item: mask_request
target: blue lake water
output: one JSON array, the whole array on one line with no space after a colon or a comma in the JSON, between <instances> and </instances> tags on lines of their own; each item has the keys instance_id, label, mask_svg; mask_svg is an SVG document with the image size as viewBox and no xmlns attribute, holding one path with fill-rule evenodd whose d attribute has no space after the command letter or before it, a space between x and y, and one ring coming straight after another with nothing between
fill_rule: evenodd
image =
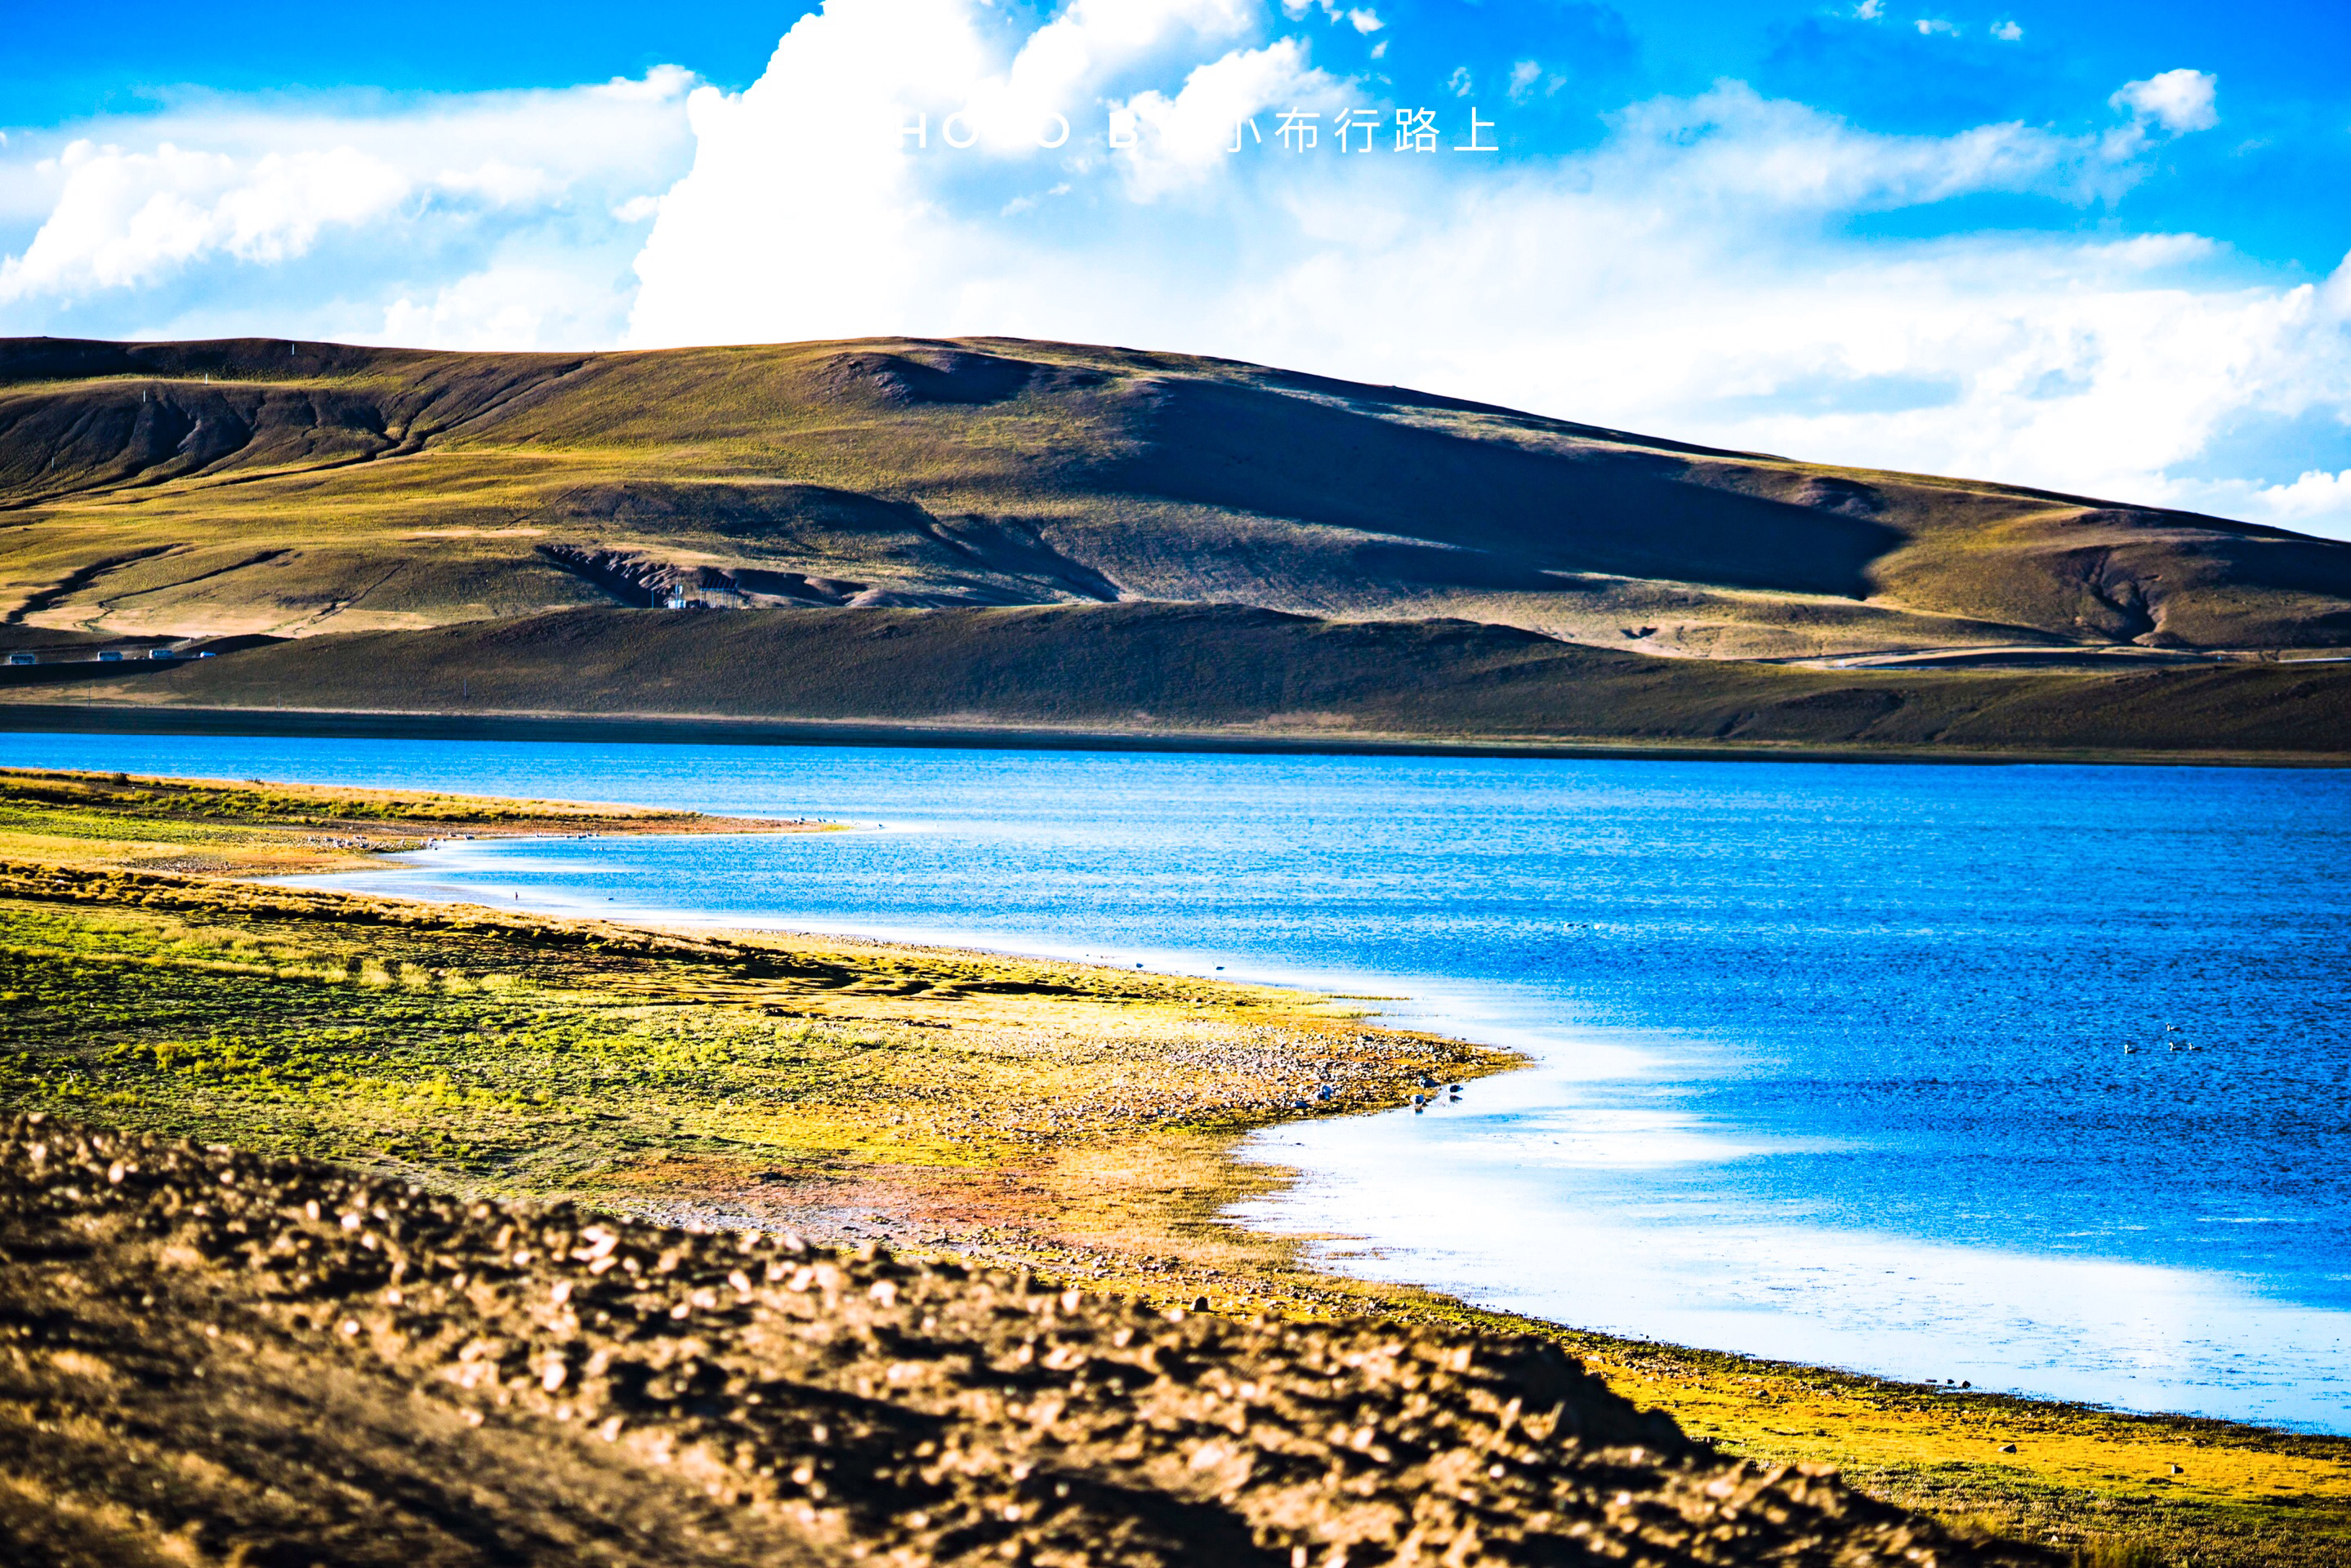
<instances>
[{"instance_id":1,"label":"blue lake water","mask_svg":"<svg viewBox=\"0 0 2351 1568\"><path fill-rule=\"evenodd\" d=\"M838 748L695 747L0 735L0 763L452 789L851 820L862 831L832 836L461 844L338 885L577 912L868 932L1377 992L1389 1019L1521 1047L1538 1066L1473 1085L1458 1106L1275 1128L1251 1146L1300 1179L1238 1219L1312 1236L1328 1262L1585 1326L1980 1386L2351 1430L2351 774L2293 771L1171 755Z\"/></svg>"}]
</instances>

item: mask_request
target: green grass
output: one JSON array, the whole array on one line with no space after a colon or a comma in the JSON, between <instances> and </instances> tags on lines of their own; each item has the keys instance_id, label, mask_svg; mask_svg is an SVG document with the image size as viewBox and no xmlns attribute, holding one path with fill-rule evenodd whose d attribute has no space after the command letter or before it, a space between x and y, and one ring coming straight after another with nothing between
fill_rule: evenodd
<instances>
[{"instance_id":1,"label":"green grass","mask_svg":"<svg viewBox=\"0 0 2351 1568\"><path fill-rule=\"evenodd\" d=\"M73 819L94 826L129 816L146 824L224 822L255 826L329 826L346 823L400 822L440 825L513 826L562 816L585 823L618 814L528 802L434 794L144 779L134 784L127 775L0 773L0 824L38 822L55 826ZM689 819L694 814L632 813L637 821L654 814Z\"/></svg>"},{"instance_id":2,"label":"green grass","mask_svg":"<svg viewBox=\"0 0 2351 1568\"><path fill-rule=\"evenodd\" d=\"M89 867L292 873L349 867L379 851L415 847L436 837L590 833L599 834L831 830L823 824L780 824L708 818L695 813L263 783L133 779L125 774L0 769L0 857L18 854Z\"/></svg>"},{"instance_id":3,"label":"green grass","mask_svg":"<svg viewBox=\"0 0 2351 1568\"><path fill-rule=\"evenodd\" d=\"M1399 1104L1417 1072L1490 1070L1508 1057L1443 1042L1380 1048L1319 999L1074 967L857 945L656 936L613 928L116 873L40 871L18 864L0 870L0 1103L346 1160L415 1163L522 1190L570 1190L639 1160L712 1157L747 1171L776 1160L875 1158L956 1166L999 1160L1113 1131L1250 1126L1284 1112L1317 1078L1338 1074L1353 1104ZM1274 1027L1292 1032L1288 1061L1177 1069L1199 1036Z\"/></svg>"},{"instance_id":4,"label":"green grass","mask_svg":"<svg viewBox=\"0 0 2351 1568\"><path fill-rule=\"evenodd\" d=\"M517 961L507 942L437 933L426 939L314 918L276 930L172 918L92 920L39 906L0 905L0 988L16 998L0 1030L0 1097L149 1130L214 1137L232 1128L240 1143L342 1159L422 1163L461 1176L534 1188L580 1179L589 1168L653 1147L777 1158L810 1142L799 1123L838 1093L858 1059L891 1044L883 1030L767 1019L754 1010L684 1003L653 989L617 997L562 966Z\"/></svg>"}]
</instances>

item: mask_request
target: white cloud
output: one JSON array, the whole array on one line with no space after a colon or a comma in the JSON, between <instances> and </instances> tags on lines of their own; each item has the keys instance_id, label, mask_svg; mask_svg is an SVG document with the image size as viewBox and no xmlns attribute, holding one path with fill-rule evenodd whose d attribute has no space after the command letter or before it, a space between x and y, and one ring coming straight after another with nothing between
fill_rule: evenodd
<instances>
[{"instance_id":1,"label":"white cloud","mask_svg":"<svg viewBox=\"0 0 2351 1568\"><path fill-rule=\"evenodd\" d=\"M1990 29L1991 36L2004 42L2018 42L2023 36L2023 30L2020 24L2011 19L1998 22Z\"/></svg>"},{"instance_id":2,"label":"white cloud","mask_svg":"<svg viewBox=\"0 0 2351 1568\"><path fill-rule=\"evenodd\" d=\"M662 341L848 334L919 292L955 288L930 246L946 244L972 261L1001 242L975 222L952 220L919 185L923 167L986 179L988 161L1036 155L1040 132L1103 105L1096 90L1141 58L1233 36L1247 14L1223 0L1081 0L1028 38L1008 62L991 47L971 9L958 0L837 0L785 36L760 80L738 96L701 89L689 101L697 146L693 169L668 194L635 269L643 282L632 329L637 338ZM1165 134L1154 145L1156 165L1126 160L1126 177L1145 195L1175 184L1229 132L1229 115L1260 107L1251 96L1285 77L1284 62L1260 55L1220 74L1205 68L1174 99L1147 95L1124 107ZM1107 162L1106 127L1068 145L1065 156ZM1001 215L1008 202L998 190L986 208ZM708 296L727 301L723 320L707 309Z\"/></svg>"},{"instance_id":3,"label":"white cloud","mask_svg":"<svg viewBox=\"0 0 2351 1568\"><path fill-rule=\"evenodd\" d=\"M1960 31L1959 26L1948 20L1935 19L1918 19L1915 25L1917 32L1923 36L1943 35L1957 37Z\"/></svg>"},{"instance_id":4,"label":"white cloud","mask_svg":"<svg viewBox=\"0 0 2351 1568\"><path fill-rule=\"evenodd\" d=\"M1304 48L1294 40L1284 39L1260 49L1237 50L1190 73L1181 91L1171 99L1150 89L1112 110L1130 112L1135 124L1134 146L1113 150L1126 178L1126 190L1135 200L1150 202L1176 190L1200 185L1226 164L1238 140L1246 154L1262 148L1269 127L1246 123L1280 106L1322 105L1334 97L1340 84L1307 65Z\"/></svg>"},{"instance_id":5,"label":"white cloud","mask_svg":"<svg viewBox=\"0 0 2351 1568\"><path fill-rule=\"evenodd\" d=\"M1687 195L1730 207L1789 207L1823 213L1921 206L1977 191L2030 191L2073 200L2118 196L2141 172L2100 139L2067 137L2014 122L1977 127L1948 137L1896 137L1868 133L1795 102L1764 99L1742 84L1728 83L1695 99L1662 99L1634 106L1616 118L1617 138L1599 157L1599 167L1636 169Z\"/></svg>"},{"instance_id":6,"label":"white cloud","mask_svg":"<svg viewBox=\"0 0 2351 1568\"><path fill-rule=\"evenodd\" d=\"M1831 461L2013 481L2143 501L2200 505L2199 493L2168 473L2192 465L2219 431L2250 417L2351 410L2351 267L2328 288L2196 287L2194 277L2220 248L2189 235L2111 242L1989 236L1895 247L1840 241L1823 222L1866 192L1961 190L1969 170L1992 183L2006 167L1947 144L1938 170L1917 146L1886 147L1855 138L1841 178L1741 186L1698 157L1679 167L1651 145L1622 143L1561 177L1529 174L1484 191L1464 190L1383 244L1326 244L1281 276L1221 303L1228 327L1208 348L1259 354L1279 342L1282 361L1373 381L1398 381L1607 424ZM1772 147L1743 142L1726 166L1771 168ZM1325 204L1340 215L1358 206L1356 192L1331 191ZM1847 202L1821 204L1823 185Z\"/></svg>"},{"instance_id":7,"label":"white cloud","mask_svg":"<svg viewBox=\"0 0 2351 1568\"><path fill-rule=\"evenodd\" d=\"M2316 470L2305 472L2292 483L2272 484L2246 479L2204 480L2175 483L2161 499L2183 508L2325 536L2351 541L2351 468L2336 472Z\"/></svg>"},{"instance_id":8,"label":"white cloud","mask_svg":"<svg viewBox=\"0 0 2351 1568\"><path fill-rule=\"evenodd\" d=\"M2331 474L2320 470L2304 472L2292 484L2267 487L2258 493L2264 510L2273 516L2306 522L2326 520L2351 525L2351 468Z\"/></svg>"},{"instance_id":9,"label":"white cloud","mask_svg":"<svg viewBox=\"0 0 2351 1568\"><path fill-rule=\"evenodd\" d=\"M1281 11L1291 21L1301 20L1319 4L1327 20L1334 24L1343 19L1360 34L1367 35L1382 30L1385 24L1374 9L1367 7L1344 7L1340 0L1281 0Z\"/></svg>"},{"instance_id":10,"label":"white cloud","mask_svg":"<svg viewBox=\"0 0 2351 1568\"><path fill-rule=\"evenodd\" d=\"M2167 71L2147 79L2129 82L2111 96L2112 107L2130 112L2138 122L2150 121L2175 134L2210 129L2219 123L2216 103L2217 77L2198 70L2184 68Z\"/></svg>"},{"instance_id":11,"label":"white cloud","mask_svg":"<svg viewBox=\"0 0 2351 1568\"><path fill-rule=\"evenodd\" d=\"M1247 30L1254 12L1247 0L1071 0L1064 11L1029 37L1001 76L983 74L964 84L967 104L1003 147L1024 151L1036 121L1046 113L1065 113L1118 71L1175 42L1196 45L1232 39ZM770 78L794 47L805 22L784 39L769 67ZM821 57L821 47L813 41L799 52L803 60ZM872 4L871 0L851 0L835 10Z\"/></svg>"},{"instance_id":12,"label":"white cloud","mask_svg":"<svg viewBox=\"0 0 2351 1568\"><path fill-rule=\"evenodd\" d=\"M627 296L607 284L601 286L566 265L514 259L438 288L426 302L402 295L386 306L381 338L402 346L455 349L548 348L611 339L626 320Z\"/></svg>"},{"instance_id":13,"label":"white cloud","mask_svg":"<svg viewBox=\"0 0 2351 1568\"><path fill-rule=\"evenodd\" d=\"M2262 494L2281 517L2351 517L2351 467L2337 473L2313 470L2289 484L2272 484Z\"/></svg>"},{"instance_id":14,"label":"white cloud","mask_svg":"<svg viewBox=\"0 0 2351 1568\"><path fill-rule=\"evenodd\" d=\"M57 205L22 254L0 259L0 306L34 294L70 295L146 285L207 254L219 252L247 263L273 263L307 252L327 226L354 226L390 211L409 195L413 182L399 169L349 146L288 154L272 153L249 162L162 142L144 154L80 140L67 145L55 165L64 181Z\"/></svg>"},{"instance_id":15,"label":"white cloud","mask_svg":"<svg viewBox=\"0 0 2351 1568\"><path fill-rule=\"evenodd\" d=\"M559 197L567 183L559 174L542 168L517 165L495 156L471 168L441 170L430 181L428 184L447 194L477 198L488 204L502 207L547 204Z\"/></svg>"},{"instance_id":16,"label":"white cloud","mask_svg":"<svg viewBox=\"0 0 2351 1568\"><path fill-rule=\"evenodd\" d=\"M1884 0L1860 0L1853 14L1856 18L1865 20L1877 20L1884 16Z\"/></svg>"},{"instance_id":17,"label":"white cloud","mask_svg":"<svg viewBox=\"0 0 2351 1568\"><path fill-rule=\"evenodd\" d=\"M110 295L153 289L209 266L254 273L295 263L336 242L367 246L381 264L441 242L492 248L513 228L560 217L582 192L633 200L674 178L684 143L686 71L663 67L643 78L566 90L425 98L353 107L330 100L264 109L222 98L195 98L156 115L111 119L54 135L0 161L0 219L32 220L23 246L0 261L0 328L45 326L56 312L84 307Z\"/></svg>"}]
</instances>

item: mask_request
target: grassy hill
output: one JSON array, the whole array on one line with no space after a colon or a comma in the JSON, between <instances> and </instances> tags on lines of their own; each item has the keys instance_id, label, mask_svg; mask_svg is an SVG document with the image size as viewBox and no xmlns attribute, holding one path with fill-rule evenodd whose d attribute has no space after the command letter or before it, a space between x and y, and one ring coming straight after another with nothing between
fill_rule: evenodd
<instances>
[{"instance_id":1,"label":"grassy hill","mask_svg":"<svg viewBox=\"0 0 2351 1568\"><path fill-rule=\"evenodd\" d=\"M2207 664L2107 672L1807 669L1731 661L1676 660L1567 644L1520 629L1453 620L1334 622L1242 607L1132 604L1012 608L818 608L764 615L591 608L418 630L318 635L195 664L109 667L101 683L16 686L15 722L57 722L58 698L103 694L120 722L125 705L496 717L546 714L787 721L1235 742L1776 747L1895 755L1938 751L2042 756L2102 752L2193 759L2351 762L2351 662Z\"/></svg>"},{"instance_id":2,"label":"grassy hill","mask_svg":"<svg viewBox=\"0 0 2351 1568\"><path fill-rule=\"evenodd\" d=\"M0 342L0 604L10 627L151 635L410 630L584 607L646 604L677 584L749 606L884 607L1193 602L1358 620L1464 619L1600 647L1718 658L1784 658L1975 648L2322 649L2351 643L2351 547L2242 524L1980 483L1847 470L1692 446L1425 395L1182 356L1004 340L880 341L580 355L449 354L266 341L138 345L34 339Z\"/></svg>"}]
</instances>

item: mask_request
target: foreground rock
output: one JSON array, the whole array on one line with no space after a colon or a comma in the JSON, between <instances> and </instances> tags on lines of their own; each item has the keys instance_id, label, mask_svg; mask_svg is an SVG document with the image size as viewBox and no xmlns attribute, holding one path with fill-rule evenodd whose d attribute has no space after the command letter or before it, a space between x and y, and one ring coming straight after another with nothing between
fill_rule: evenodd
<instances>
[{"instance_id":1,"label":"foreground rock","mask_svg":"<svg viewBox=\"0 0 2351 1568\"><path fill-rule=\"evenodd\" d=\"M319 1165L163 1144L24 1118L0 1127L0 1555L24 1564L595 1563L1481 1564L1619 1563L1947 1563L2014 1559L1964 1546L1819 1474L1728 1462L1616 1397L1541 1342L1375 1326L1251 1324L1153 1313L1017 1277L812 1248L787 1236L672 1231L555 1207L464 1201Z\"/></svg>"}]
</instances>

